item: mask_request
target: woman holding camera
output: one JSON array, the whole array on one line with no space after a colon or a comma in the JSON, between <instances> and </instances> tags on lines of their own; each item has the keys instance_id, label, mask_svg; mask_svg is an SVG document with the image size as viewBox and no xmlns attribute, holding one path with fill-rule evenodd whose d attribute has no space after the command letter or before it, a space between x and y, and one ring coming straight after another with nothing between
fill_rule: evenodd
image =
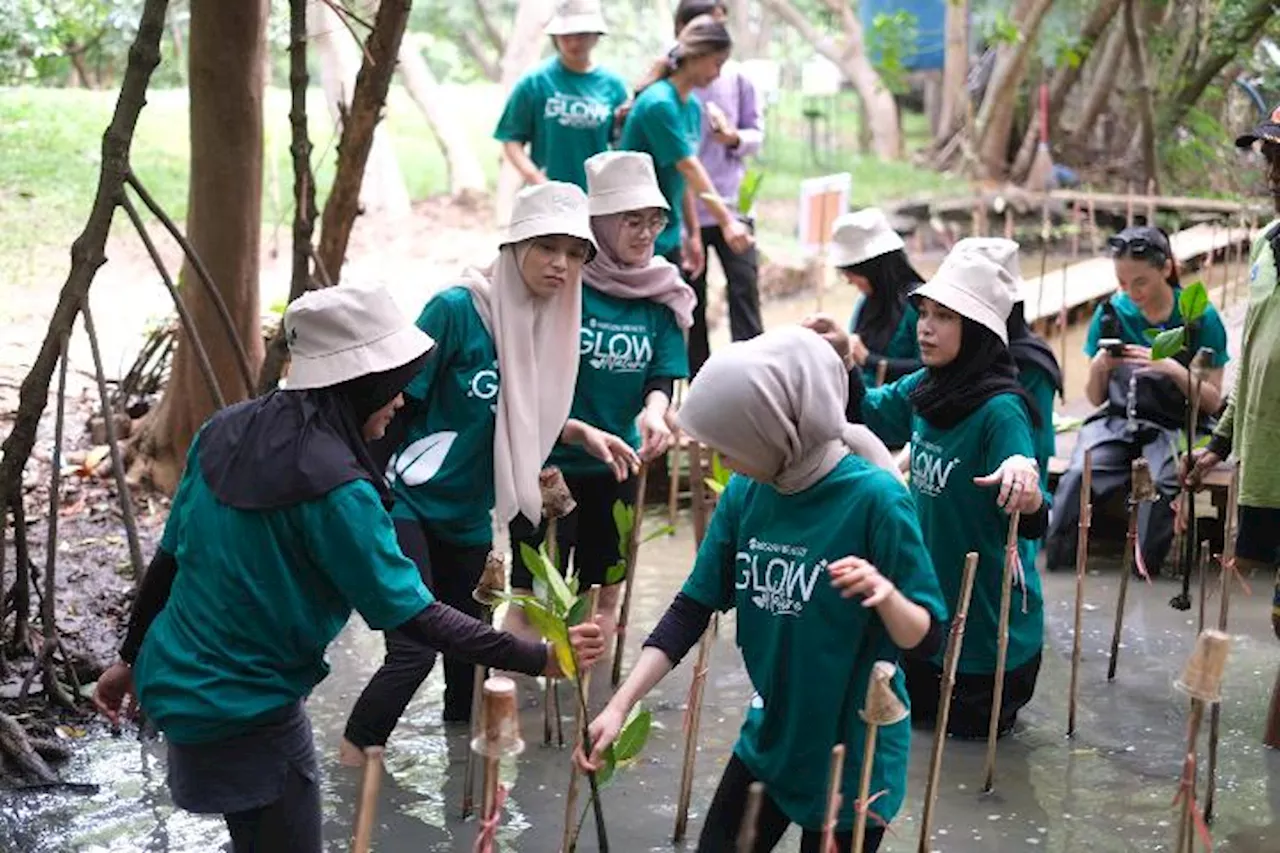
<instances>
[{"instance_id":1,"label":"woman holding camera","mask_svg":"<svg viewBox=\"0 0 1280 853\"><path fill-rule=\"evenodd\" d=\"M1190 331L1182 350L1172 358L1153 360L1148 332L1178 327L1184 323L1179 304L1182 291L1169 238L1161 229L1149 226L1129 227L1107 241L1121 290L1096 309L1083 351L1092 359L1086 389L1088 400L1099 408L1083 425L1068 471L1062 477L1055 492L1046 549L1049 570L1074 564L1084 452L1092 449L1092 500L1098 503L1129 484L1132 461L1140 455L1146 458L1160 498L1139 508L1138 529L1142 560L1151 572L1157 572L1171 548L1174 530L1174 502L1179 491L1177 463L1187 400L1192 390L1191 359L1201 347L1211 350L1208 373L1199 384L1199 434L1223 405L1223 366L1228 362L1226 329L1212 304Z\"/></svg>"}]
</instances>

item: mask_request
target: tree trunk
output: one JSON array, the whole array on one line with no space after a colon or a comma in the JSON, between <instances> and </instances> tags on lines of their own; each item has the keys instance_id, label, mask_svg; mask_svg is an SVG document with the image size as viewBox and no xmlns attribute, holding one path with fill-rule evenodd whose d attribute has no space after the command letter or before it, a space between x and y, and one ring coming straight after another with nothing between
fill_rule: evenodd
<instances>
[{"instance_id":1,"label":"tree trunk","mask_svg":"<svg viewBox=\"0 0 1280 853\"><path fill-rule=\"evenodd\" d=\"M495 24L490 14L485 0L473 0L477 15L486 38L494 50L501 54L506 48L505 39Z\"/></svg>"},{"instance_id":2,"label":"tree trunk","mask_svg":"<svg viewBox=\"0 0 1280 853\"><path fill-rule=\"evenodd\" d=\"M483 194L486 188L483 169L462 127L440 102L441 90L435 78L416 46L404 42L399 51L399 71L405 87L421 110L446 159L451 195L455 197L465 197Z\"/></svg>"},{"instance_id":3,"label":"tree trunk","mask_svg":"<svg viewBox=\"0 0 1280 853\"><path fill-rule=\"evenodd\" d=\"M553 13L553 0L519 0L513 27L501 63L501 81L503 92L508 95L525 71L541 56L547 42L541 33ZM514 197L524 183L516 168L503 157L495 197L495 215L498 226L504 226L509 221Z\"/></svg>"},{"instance_id":4,"label":"tree trunk","mask_svg":"<svg viewBox=\"0 0 1280 853\"><path fill-rule=\"evenodd\" d=\"M934 138L935 144L944 143L963 120L966 112L965 103L968 98L966 83L969 67L969 3L965 0L947 2L945 14L945 28L946 36L940 112Z\"/></svg>"},{"instance_id":5,"label":"tree trunk","mask_svg":"<svg viewBox=\"0 0 1280 853\"><path fill-rule=\"evenodd\" d=\"M469 30L462 32L459 44L471 57L478 67L485 78L493 82L499 82L501 78L501 71L497 59L490 55L488 51L477 34L472 31Z\"/></svg>"},{"instance_id":6,"label":"tree trunk","mask_svg":"<svg viewBox=\"0 0 1280 853\"><path fill-rule=\"evenodd\" d=\"M1019 92L1024 76L1028 58L1037 41L1040 25L1054 0L1031 0L1029 7L1017 20L1020 36L1018 44L1000 47L995 69L978 114L976 124L976 136L982 168L987 178L1002 178L1006 176L1009 141Z\"/></svg>"},{"instance_id":7,"label":"tree trunk","mask_svg":"<svg viewBox=\"0 0 1280 853\"><path fill-rule=\"evenodd\" d=\"M1055 70L1050 82L1049 100L1050 134L1058 126L1069 94L1080 79L1083 70L1100 38L1114 18L1123 0L1102 0L1092 11L1084 23L1078 48L1078 60L1075 64L1064 63ZM1015 180L1024 181L1029 170L1039 141L1039 121L1032 121L1029 125L1011 171Z\"/></svg>"},{"instance_id":8,"label":"tree trunk","mask_svg":"<svg viewBox=\"0 0 1280 853\"><path fill-rule=\"evenodd\" d=\"M1070 139L1070 145L1083 149L1088 147L1088 139L1097 118L1102 112L1115 87L1116 79L1123 64L1125 41L1122 27L1114 27L1107 37L1106 43L1098 58L1093 79L1083 105L1076 119L1076 123Z\"/></svg>"},{"instance_id":9,"label":"tree trunk","mask_svg":"<svg viewBox=\"0 0 1280 853\"><path fill-rule=\"evenodd\" d=\"M233 322L255 371L263 356L259 290L263 148L264 53L266 49L267 0L192 0L189 46L191 154L187 235L196 253L203 259L232 316ZM185 333L181 334L163 399L149 417L134 445L147 478L158 488L171 492L178 482L189 445L197 429L214 412L214 404ZM224 332L219 315L204 288L189 284L197 273L186 260L181 273L186 303L228 403L244 399L246 394L232 342Z\"/></svg>"},{"instance_id":10,"label":"tree trunk","mask_svg":"<svg viewBox=\"0 0 1280 853\"><path fill-rule=\"evenodd\" d=\"M1155 132L1155 119L1151 77L1147 61L1144 32L1140 34L1133 0L1125 0L1124 17L1125 34L1131 62L1134 69L1138 92L1144 174L1143 186L1149 193L1159 193Z\"/></svg>"},{"instance_id":11,"label":"tree trunk","mask_svg":"<svg viewBox=\"0 0 1280 853\"><path fill-rule=\"evenodd\" d=\"M341 130L349 114L362 58L359 47L335 12L327 3L318 0L308 5L308 27L332 121ZM381 214L393 217L407 216L410 211L409 195L388 134L376 129L359 194L359 205L365 212Z\"/></svg>"}]
</instances>

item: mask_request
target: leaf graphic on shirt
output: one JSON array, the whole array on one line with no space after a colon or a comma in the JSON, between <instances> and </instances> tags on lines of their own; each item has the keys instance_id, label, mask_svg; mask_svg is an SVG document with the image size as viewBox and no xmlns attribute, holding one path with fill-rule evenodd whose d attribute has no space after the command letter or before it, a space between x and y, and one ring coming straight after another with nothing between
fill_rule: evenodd
<instances>
[{"instance_id":1,"label":"leaf graphic on shirt","mask_svg":"<svg viewBox=\"0 0 1280 853\"><path fill-rule=\"evenodd\" d=\"M440 470L457 436L456 431L441 431L424 437L407 445L392 461L395 473L408 486L413 487L421 485L431 480Z\"/></svg>"}]
</instances>

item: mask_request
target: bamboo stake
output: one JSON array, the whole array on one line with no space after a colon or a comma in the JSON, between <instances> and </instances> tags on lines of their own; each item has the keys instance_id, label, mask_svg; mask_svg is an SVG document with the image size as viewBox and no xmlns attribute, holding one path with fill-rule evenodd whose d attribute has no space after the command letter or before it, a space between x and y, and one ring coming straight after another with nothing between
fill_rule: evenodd
<instances>
[{"instance_id":1,"label":"bamboo stake","mask_svg":"<svg viewBox=\"0 0 1280 853\"><path fill-rule=\"evenodd\" d=\"M984 793L991 792L994 787L996 748L999 726L999 717L1002 705L1009 637L1009 625L1014 567L1017 558L1017 536L1021 513L1015 511L1010 518L1007 535L998 630L998 643L996 669L994 674L993 699L990 717L983 789Z\"/></svg>"},{"instance_id":2,"label":"bamboo stake","mask_svg":"<svg viewBox=\"0 0 1280 853\"><path fill-rule=\"evenodd\" d=\"M855 804L855 825L853 835L852 853L863 853L865 845L866 824L871 796L871 780L875 757L878 729L882 726L890 726L907 719L910 712L893 691L892 682L898 670L896 664L885 661L877 661L873 666L869 679L861 717L866 727L866 735L863 747L858 799ZM827 825L834 830L834 815Z\"/></svg>"},{"instance_id":3,"label":"bamboo stake","mask_svg":"<svg viewBox=\"0 0 1280 853\"><path fill-rule=\"evenodd\" d=\"M492 853L503 797L499 786L500 762L503 757L513 757L523 752L525 744L520 734L515 681L503 676L495 676L486 680L483 689L482 716L482 733L471 741L471 749L481 755L484 760L482 811L474 850L478 853Z\"/></svg>"},{"instance_id":4,"label":"bamboo stake","mask_svg":"<svg viewBox=\"0 0 1280 853\"><path fill-rule=\"evenodd\" d=\"M559 745L563 746L562 725L559 712L558 693L558 680L547 676L544 680L544 746L551 746L556 732L561 732ZM547 554L553 564L560 568L558 560L557 524L558 519L553 516L548 518L544 538Z\"/></svg>"},{"instance_id":5,"label":"bamboo stake","mask_svg":"<svg viewBox=\"0 0 1280 853\"><path fill-rule=\"evenodd\" d=\"M677 523L679 491L681 446L678 435L667 456L669 473L668 492L668 523L674 529ZM643 493L637 499L638 504L643 501Z\"/></svg>"},{"instance_id":6,"label":"bamboo stake","mask_svg":"<svg viewBox=\"0 0 1280 853\"><path fill-rule=\"evenodd\" d=\"M1194 803L1195 779L1193 774L1190 780L1183 779L1181 784L1188 786L1182 792L1181 810L1178 821L1178 831L1177 842L1174 848L1175 853L1191 853L1194 849ZM1193 697L1189 721L1187 755L1193 767L1197 741L1202 723L1204 711L1204 702Z\"/></svg>"},{"instance_id":7,"label":"bamboo stake","mask_svg":"<svg viewBox=\"0 0 1280 853\"><path fill-rule=\"evenodd\" d=\"M707 467L704 463L703 449L700 443L691 439L687 447L687 455L690 473L691 516L692 516L695 547L695 551L701 547L710 515L709 508L708 488L705 481L708 475Z\"/></svg>"},{"instance_id":8,"label":"bamboo stake","mask_svg":"<svg viewBox=\"0 0 1280 853\"><path fill-rule=\"evenodd\" d=\"M866 821L868 808L867 803L870 797L871 778L874 762L874 756L879 726L873 723L867 723L864 747L853 837L853 853L863 853L865 843ZM823 849L830 849L829 843ZM832 823L831 832L835 831Z\"/></svg>"},{"instance_id":9,"label":"bamboo stake","mask_svg":"<svg viewBox=\"0 0 1280 853\"><path fill-rule=\"evenodd\" d=\"M693 784L701 710L708 670L710 652L714 637L712 628L708 627L704 632L699 643L698 652L688 700L686 724L684 734L683 755L675 825L672 842L678 844L685 838Z\"/></svg>"},{"instance_id":10,"label":"bamboo stake","mask_svg":"<svg viewBox=\"0 0 1280 853\"><path fill-rule=\"evenodd\" d=\"M1224 545L1221 559L1222 567L1220 578L1220 602L1218 630L1226 633L1228 625L1230 594L1230 576L1234 569L1236 554L1236 529L1239 494L1239 460L1233 462L1228 490L1226 526L1224 532ZM1204 815L1207 822L1213 820L1216 784L1218 750L1220 734L1220 722L1221 703L1215 703L1211 711L1208 750L1208 764Z\"/></svg>"},{"instance_id":11,"label":"bamboo stake","mask_svg":"<svg viewBox=\"0 0 1280 853\"><path fill-rule=\"evenodd\" d=\"M937 718L923 805L918 853L929 853L932 821L949 721L950 708L958 664L979 556L976 552L969 552L966 556L959 601L950 629L944 658Z\"/></svg>"},{"instance_id":12,"label":"bamboo stake","mask_svg":"<svg viewBox=\"0 0 1280 853\"><path fill-rule=\"evenodd\" d=\"M759 815L762 807L765 790L763 782L755 781L749 786L746 803L736 845L736 853L754 853L758 827Z\"/></svg>"},{"instance_id":13,"label":"bamboo stake","mask_svg":"<svg viewBox=\"0 0 1280 853\"><path fill-rule=\"evenodd\" d=\"M837 743L832 749L831 754L830 767L827 791L826 808L822 839L822 850L826 851L834 847L834 838L841 797L840 791L843 774L843 769L845 754L845 746Z\"/></svg>"},{"instance_id":14,"label":"bamboo stake","mask_svg":"<svg viewBox=\"0 0 1280 853\"><path fill-rule=\"evenodd\" d=\"M364 749L365 758L359 799L352 845L352 853L368 853L372 839L378 797L383 769L383 747L374 746Z\"/></svg>"},{"instance_id":15,"label":"bamboo stake","mask_svg":"<svg viewBox=\"0 0 1280 853\"><path fill-rule=\"evenodd\" d=\"M575 849L577 840L577 794L579 773L575 762L570 758L570 776L565 805L565 821L562 850L567 851ZM574 733L575 732L575 747L582 747L584 743L583 732L589 721L585 719L585 708L580 704L575 709ZM600 588L594 585L588 592L588 614L585 621L590 621L596 616ZM588 695L590 686L590 670L578 674L583 695Z\"/></svg>"},{"instance_id":16,"label":"bamboo stake","mask_svg":"<svg viewBox=\"0 0 1280 853\"><path fill-rule=\"evenodd\" d=\"M1178 690L1189 695L1192 701L1188 730L1188 743L1177 801L1181 803L1181 812L1178 823L1176 853L1193 853L1196 835L1195 778L1197 742L1206 704L1217 705L1221 700L1220 690L1223 672L1230 645L1230 637L1222 631L1206 630L1197 637L1195 648L1175 686Z\"/></svg>"},{"instance_id":17,"label":"bamboo stake","mask_svg":"<svg viewBox=\"0 0 1280 853\"><path fill-rule=\"evenodd\" d=\"M1122 634L1127 592L1133 569L1137 546L1137 521L1140 504L1151 500L1154 491L1150 476L1149 465L1144 458L1140 457L1132 462L1131 489L1128 500L1129 516L1119 589L1115 623L1111 644L1107 678L1109 682L1114 680L1116 674L1120 641Z\"/></svg>"},{"instance_id":18,"label":"bamboo stake","mask_svg":"<svg viewBox=\"0 0 1280 853\"><path fill-rule=\"evenodd\" d=\"M479 756L473 751L469 753L464 773L462 810L461 815L464 820L470 817L474 812L474 798ZM485 668L477 665L474 669L473 694L471 708L471 734L472 740L479 735L480 712L482 699L483 685L486 678Z\"/></svg>"},{"instance_id":19,"label":"bamboo stake","mask_svg":"<svg viewBox=\"0 0 1280 853\"><path fill-rule=\"evenodd\" d=\"M642 463L637 476L637 497L634 508L632 525L628 545L627 568L620 613L616 624L615 645L611 676L611 684L616 687L620 683L625 640L628 626L635 582L636 569L644 511L644 497L647 481L648 463Z\"/></svg>"},{"instance_id":20,"label":"bamboo stake","mask_svg":"<svg viewBox=\"0 0 1280 853\"><path fill-rule=\"evenodd\" d=\"M1092 508L1092 450L1087 450L1084 455L1084 466L1080 500L1076 562L1076 580L1072 653L1069 689L1067 738L1074 738L1076 727L1079 665L1081 658L1084 588Z\"/></svg>"},{"instance_id":21,"label":"bamboo stake","mask_svg":"<svg viewBox=\"0 0 1280 853\"><path fill-rule=\"evenodd\" d=\"M1209 540L1205 539L1201 543L1201 549L1198 563L1199 591L1200 595L1198 608L1197 635L1204 630L1205 625L1207 598L1207 586L1208 566L1211 546Z\"/></svg>"}]
</instances>

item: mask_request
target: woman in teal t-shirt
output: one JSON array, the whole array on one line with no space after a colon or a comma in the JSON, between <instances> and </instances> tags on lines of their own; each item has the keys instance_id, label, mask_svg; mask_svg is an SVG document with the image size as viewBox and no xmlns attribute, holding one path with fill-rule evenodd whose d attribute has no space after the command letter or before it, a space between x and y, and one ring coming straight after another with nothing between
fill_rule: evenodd
<instances>
[{"instance_id":1,"label":"woman in teal t-shirt","mask_svg":"<svg viewBox=\"0 0 1280 853\"><path fill-rule=\"evenodd\" d=\"M1126 229L1108 241L1121 290L1096 309L1083 351L1092 358L1085 395L1098 409L1082 427L1068 471L1059 480L1045 549L1049 570L1074 565L1084 451L1092 450L1092 491L1095 504L1128 487L1132 461L1140 455L1146 459L1160 499L1139 506L1138 533L1142 560L1149 572L1158 572L1169 552L1174 534L1174 503L1179 492L1178 457L1185 421L1184 408L1190 389L1189 363L1198 348L1207 347L1213 351L1209 376L1201 383L1198 436L1212 432L1213 416L1223 408L1223 367L1228 361L1226 330L1215 308L1210 304L1188 343L1176 357L1152 362L1148 331L1183 325L1179 303L1181 292L1173 251L1166 235L1158 228L1143 226Z\"/></svg>"},{"instance_id":2,"label":"woman in teal t-shirt","mask_svg":"<svg viewBox=\"0 0 1280 853\"><path fill-rule=\"evenodd\" d=\"M618 110L628 99L626 84L617 74L595 65L591 55L601 36L608 32L597 0L569 0L561 4L545 29L557 54L523 76L511 91L493 136L502 143L503 154L529 185L551 180L572 183L586 190L584 160L607 149L615 129Z\"/></svg>"},{"instance_id":3,"label":"woman in teal t-shirt","mask_svg":"<svg viewBox=\"0 0 1280 853\"><path fill-rule=\"evenodd\" d=\"M905 244L879 209L870 208L839 216L834 222L830 260L845 280L862 294L849 323L851 355L854 362L862 371L865 383L870 386L893 381L920 368L921 364L916 335L917 313L908 297L924 280L911 265L905 253Z\"/></svg>"},{"instance_id":4,"label":"woman in teal t-shirt","mask_svg":"<svg viewBox=\"0 0 1280 853\"><path fill-rule=\"evenodd\" d=\"M1018 551L1020 567L1009 624L1009 643L999 733L1011 730L1018 710L1033 697L1043 642L1043 611L1040 580L1033 561L1031 541L1043 535L1049 513L1034 459L1033 429L1040 417L1019 382L1018 371L1006 344L1006 325L1012 302L1013 280L1005 270L980 254L952 253L932 280L917 290L918 334L925 368L883 388L862 390L860 373L851 369L850 420L861 420L887 443L911 443L910 482L924 535L949 608L957 606L966 553L978 552L979 564L953 698L948 732L959 737L986 737L989 727L999 631L999 609L1010 511L1021 511ZM942 660L906 662L907 679L916 718L927 722L936 719ZM838 346L841 333L828 329Z\"/></svg>"},{"instance_id":5,"label":"woman in teal t-shirt","mask_svg":"<svg viewBox=\"0 0 1280 853\"><path fill-rule=\"evenodd\" d=\"M654 256L654 240L665 224L668 207L658 187L650 156L635 152L605 152L586 161L591 225L600 252L584 267L578 375L570 417L627 439L645 463L663 456L674 440L666 420L675 381L689 374L682 331L691 325L696 296L671 263ZM616 620L618 582L609 582L609 569L626 561L613 509L619 502L632 511L637 500L635 476L619 481L613 469L580 448L561 443L553 451L549 463L561 469L577 507L558 527L558 554L566 566L570 552L581 588L602 585L598 607L606 637L611 637ZM514 549L511 585L516 592L532 590L533 577L520 555L519 543L539 546L546 529L518 522L510 528ZM508 628L524 630L527 622L520 608L509 608L506 616Z\"/></svg>"},{"instance_id":6,"label":"woman in teal t-shirt","mask_svg":"<svg viewBox=\"0 0 1280 853\"><path fill-rule=\"evenodd\" d=\"M825 821L828 760L836 743L847 749L836 835L839 850L849 851L866 729L860 717L872 668L879 660L896 664L906 653L927 657L940 648L947 615L909 494L895 475L851 454L851 432L841 411L849 389L840 361L815 333L794 326L772 331L712 354L694 381L678 416L682 430L714 450L735 474L719 501L689 578L649 638L629 677L590 727L591 757L577 756L583 767L598 768L602 751L615 739L631 708L680 662L705 631L714 611L736 610L738 644L754 691L736 744L704 820L697 851L712 853L734 849L749 786L758 779L766 785L754 850L772 850L792 823L802 828L802 851L817 851ZM879 729L872 772L876 814L888 822L897 814L906 792L911 725L905 720ZM876 851L885 828L874 821L868 826L865 850ZM907 703L903 675L895 672L891 687Z\"/></svg>"},{"instance_id":7,"label":"woman in teal t-shirt","mask_svg":"<svg viewBox=\"0 0 1280 853\"><path fill-rule=\"evenodd\" d=\"M541 518L540 471L557 440L578 444L620 470L639 463L627 442L568 417L577 369L581 268L594 251L584 193L574 185L552 182L522 190L516 197L512 220L492 266L467 271L465 284L444 290L426 305L417 323L438 342L435 354L406 388L407 406L400 431L384 450L395 450L386 468L396 499L393 514L399 542L437 598L478 617L483 607L471 596L492 548L493 510L502 526L518 517ZM434 658L413 652L395 631L386 631L387 658L354 705L345 731L344 755L351 758L355 749L385 744L399 717L432 668ZM469 721L474 673L469 663L446 655L444 717L447 722Z\"/></svg>"},{"instance_id":8,"label":"woman in teal t-shirt","mask_svg":"<svg viewBox=\"0 0 1280 853\"><path fill-rule=\"evenodd\" d=\"M655 164L658 183L669 207L668 223L656 240L656 252L692 276L701 270L705 261L694 198L701 198L717 221L732 251L742 253L753 242L749 229L719 197L697 155L702 135L701 105L693 92L714 82L731 52L732 42L726 27L707 14L694 19L682 30L665 66L665 77L647 86L637 97L626 116L618 148L650 154Z\"/></svg>"}]
</instances>

